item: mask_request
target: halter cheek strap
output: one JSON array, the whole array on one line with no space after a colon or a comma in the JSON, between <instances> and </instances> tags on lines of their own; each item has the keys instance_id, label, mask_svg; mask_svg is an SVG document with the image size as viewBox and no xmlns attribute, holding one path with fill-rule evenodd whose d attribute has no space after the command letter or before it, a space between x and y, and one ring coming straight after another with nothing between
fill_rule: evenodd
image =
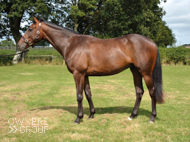
<instances>
[{"instance_id":1,"label":"halter cheek strap","mask_svg":"<svg viewBox=\"0 0 190 142\"><path fill-rule=\"evenodd\" d=\"M27 45L34 47L35 46L33 46L35 41L39 39L40 31L41 23L40 21L38 29L37 34L34 39L30 42L28 41L30 40L26 39L23 35L22 37Z\"/></svg>"}]
</instances>

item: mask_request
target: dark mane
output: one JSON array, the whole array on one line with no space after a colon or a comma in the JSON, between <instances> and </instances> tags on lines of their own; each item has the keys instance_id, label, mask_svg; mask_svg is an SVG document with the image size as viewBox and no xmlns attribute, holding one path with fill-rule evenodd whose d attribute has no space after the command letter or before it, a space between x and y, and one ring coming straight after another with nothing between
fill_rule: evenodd
<instances>
[{"instance_id":1,"label":"dark mane","mask_svg":"<svg viewBox=\"0 0 190 142\"><path fill-rule=\"evenodd\" d=\"M60 26L53 23L48 22L43 19L44 18L42 18L37 19L41 22L45 23L47 25L59 30L65 30L75 34L79 34L79 33L73 30L69 29L65 27Z\"/></svg>"}]
</instances>

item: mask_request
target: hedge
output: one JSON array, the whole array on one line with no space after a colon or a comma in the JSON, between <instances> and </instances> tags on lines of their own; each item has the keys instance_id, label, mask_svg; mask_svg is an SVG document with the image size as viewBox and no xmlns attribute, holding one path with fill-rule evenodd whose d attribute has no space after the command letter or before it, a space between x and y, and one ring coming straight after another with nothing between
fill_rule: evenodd
<instances>
[{"instance_id":1,"label":"hedge","mask_svg":"<svg viewBox=\"0 0 190 142\"><path fill-rule=\"evenodd\" d=\"M180 63L181 64L186 65L190 65L190 48L179 47L177 48L158 48L160 53L161 61L164 64L175 64L175 65ZM60 54L57 51L53 50L38 50L33 50L29 52L28 55L52 55L56 56L61 59L60 61L62 62L62 58ZM0 66L5 65L12 65L12 62L13 56L8 56L4 57L0 56ZM0 50L0 55L3 54L10 54L10 53L14 54L15 52L9 50L5 51L6 50ZM40 57L41 59L38 60L43 60L47 62L47 57L42 58ZM27 62L25 63L29 63L31 59L32 60L33 60L31 57L30 59L26 60ZM48 61L51 62L50 60L53 60L48 58Z\"/></svg>"},{"instance_id":2,"label":"hedge","mask_svg":"<svg viewBox=\"0 0 190 142\"><path fill-rule=\"evenodd\" d=\"M178 63L182 63L184 65L190 65L190 48L179 47L177 48L158 48L159 50L162 63L168 64L172 64L172 63L176 65Z\"/></svg>"},{"instance_id":3,"label":"hedge","mask_svg":"<svg viewBox=\"0 0 190 142\"><path fill-rule=\"evenodd\" d=\"M0 57L0 66L6 66L13 65L12 60L13 60L13 56L4 56Z\"/></svg>"}]
</instances>

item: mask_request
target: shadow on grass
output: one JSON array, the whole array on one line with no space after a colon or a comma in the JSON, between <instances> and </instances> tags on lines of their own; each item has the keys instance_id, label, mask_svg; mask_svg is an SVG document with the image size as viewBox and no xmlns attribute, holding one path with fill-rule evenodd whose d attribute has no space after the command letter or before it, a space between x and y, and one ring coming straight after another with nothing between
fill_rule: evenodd
<instances>
[{"instance_id":1,"label":"shadow on grass","mask_svg":"<svg viewBox=\"0 0 190 142\"><path fill-rule=\"evenodd\" d=\"M114 107L95 107L96 113L94 114L104 114L108 113L106 114L121 113L119 114L124 113L128 113L130 115L133 109L133 107L121 106L116 106ZM67 111L76 115L77 115L78 107L74 106L45 106L47 107L42 107L34 109L33 109L30 111L39 110L37 109L42 110L57 109L61 109ZM148 110L144 110L146 109L139 108L138 115L139 117L139 115L143 115L147 117L150 117L151 116L151 112ZM88 107L83 107L83 110L84 114L90 115L90 111Z\"/></svg>"}]
</instances>

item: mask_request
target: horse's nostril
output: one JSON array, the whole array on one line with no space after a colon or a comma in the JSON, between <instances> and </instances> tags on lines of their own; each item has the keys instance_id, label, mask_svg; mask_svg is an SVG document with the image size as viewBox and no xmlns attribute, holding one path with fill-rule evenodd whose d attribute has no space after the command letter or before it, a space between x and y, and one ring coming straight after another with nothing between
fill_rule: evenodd
<instances>
[{"instance_id":1,"label":"horse's nostril","mask_svg":"<svg viewBox=\"0 0 190 142\"><path fill-rule=\"evenodd\" d=\"M21 49L19 45L18 43L16 46L16 47L18 50L22 50Z\"/></svg>"}]
</instances>

